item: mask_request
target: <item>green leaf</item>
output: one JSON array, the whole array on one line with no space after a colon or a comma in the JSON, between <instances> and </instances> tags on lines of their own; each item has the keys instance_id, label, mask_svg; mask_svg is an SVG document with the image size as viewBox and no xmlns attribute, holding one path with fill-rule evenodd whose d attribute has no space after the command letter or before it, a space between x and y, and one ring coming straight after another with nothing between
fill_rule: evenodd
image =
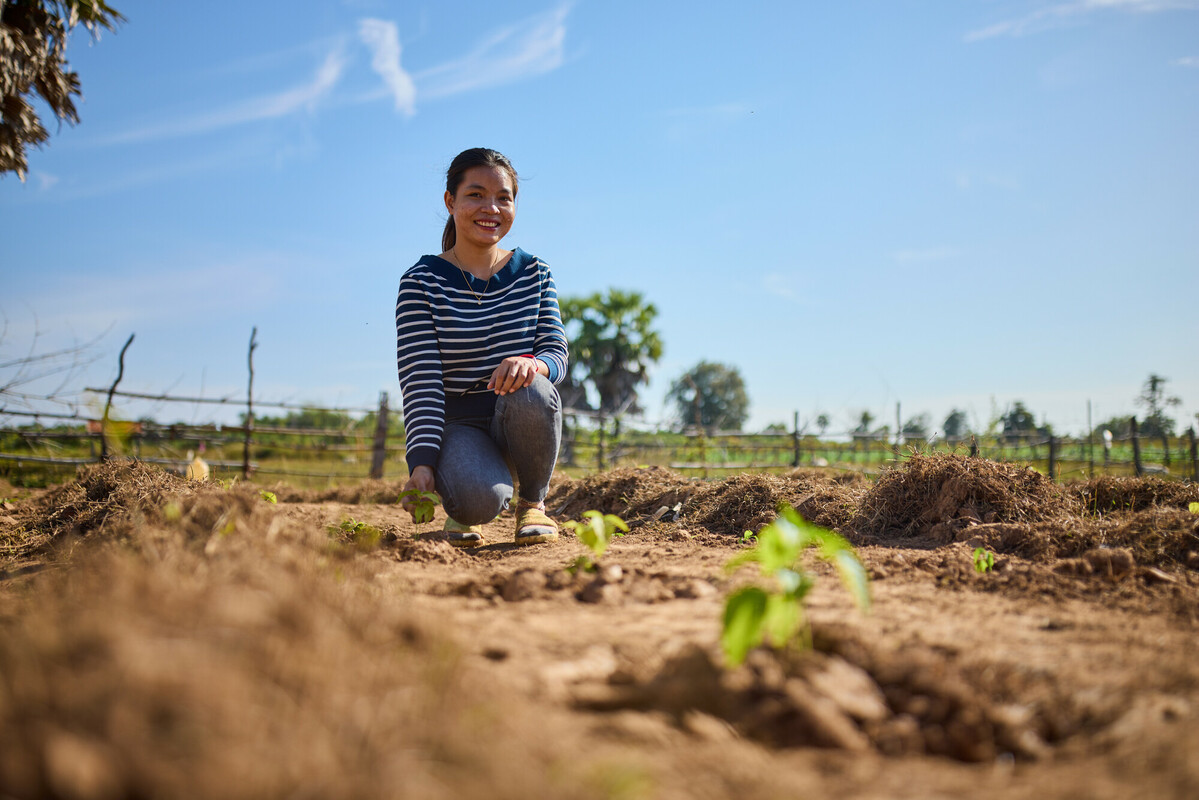
<instances>
[{"instance_id":1,"label":"green leaf","mask_svg":"<svg viewBox=\"0 0 1199 800\"><path fill-rule=\"evenodd\" d=\"M975 547L973 554L973 561L975 570L980 573L986 573L991 571L994 566L994 555L983 547Z\"/></svg>"},{"instance_id":2,"label":"green leaf","mask_svg":"<svg viewBox=\"0 0 1199 800\"><path fill-rule=\"evenodd\" d=\"M271 504L277 504L277 497L275 493L261 489L260 493L260 497L265 501Z\"/></svg>"},{"instance_id":3,"label":"green leaf","mask_svg":"<svg viewBox=\"0 0 1199 800\"><path fill-rule=\"evenodd\" d=\"M767 597L762 626L772 645L776 648L781 648L791 641L800 629L803 622L803 611L802 604L792 596L773 594Z\"/></svg>"},{"instance_id":4,"label":"green leaf","mask_svg":"<svg viewBox=\"0 0 1199 800\"><path fill-rule=\"evenodd\" d=\"M1199 502L1190 502L1188 508L1191 513L1199 514Z\"/></svg>"},{"instance_id":5,"label":"green leaf","mask_svg":"<svg viewBox=\"0 0 1199 800\"><path fill-rule=\"evenodd\" d=\"M746 587L729 596L726 602L723 620L721 643L729 663L734 666L742 663L750 650L762 642L764 632L763 625L768 599L766 592L757 587Z\"/></svg>"},{"instance_id":6,"label":"green leaf","mask_svg":"<svg viewBox=\"0 0 1199 800\"><path fill-rule=\"evenodd\" d=\"M869 611L872 605L869 578L867 572L852 550L847 549L836 553L831 560L839 575L845 588L850 592L859 608L863 611Z\"/></svg>"}]
</instances>

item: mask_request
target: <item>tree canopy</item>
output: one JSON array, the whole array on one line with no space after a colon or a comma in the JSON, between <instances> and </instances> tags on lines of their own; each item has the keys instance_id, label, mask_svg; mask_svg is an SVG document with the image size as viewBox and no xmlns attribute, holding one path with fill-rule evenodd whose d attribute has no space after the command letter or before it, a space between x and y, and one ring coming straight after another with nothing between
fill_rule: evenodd
<instances>
[{"instance_id":1,"label":"tree canopy","mask_svg":"<svg viewBox=\"0 0 1199 800\"><path fill-rule=\"evenodd\" d=\"M0 11L0 163L0 175L14 171L23 182L27 171L26 145L38 146L50 137L26 97L34 92L42 98L58 119L73 124L80 120L73 99L81 94L78 74L68 68L65 51L70 32L80 23L96 37L102 27L112 30L125 18L102 0L5 0Z\"/></svg>"},{"instance_id":2,"label":"tree canopy","mask_svg":"<svg viewBox=\"0 0 1199 800\"><path fill-rule=\"evenodd\" d=\"M701 361L673 382L666 398L674 402L679 416L684 425L697 424L707 430L740 430L748 418L749 400L742 377L736 367L724 364Z\"/></svg>"},{"instance_id":3,"label":"tree canopy","mask_svg":"<svg viewBox=\"0 0 1199 800\"><path fill-rule=\"evenodd\" d=\"M948 438L959 438L968 434L969 430L966 412L960 409L955 408L950 411L943 423L942 428L944 435Z\"/></svg>"},{"instance_id":4,"label":"tree canopy","mask_svg":"<svg viewBox=\"0 0 1199 800\"><path fill-rule=\"evenodd\" d=\"M1141 393L1136 400L1137 404L1145 408L1147 413L1139 425L1139 431L1142 435L1165 438L1173 435L1175 431L1176 421L1165 413L1169 406L1178 406L1181 402L1180 398L1166 394L1165 386L1169 379L1155 374L1150 374L1142 388Z\"/></svg>"},{"instance_id":5,"label":"tree canopy","mask_svg":"<svg viewBox=\"0 0 1199 800\"><path fill-rule=\"evenodd\" d=\"M582 392L589 383L599 397L599 411L610 414L625 410L635 412L640 410L637 405L637 387L648 380L649 367L661 358L663 346L660 334L652 328L658 309L639 292L610 289L607 294L595 293L585 297L561 299L560 306L569 341L570 359L568 374L559 388L565 406L587 406Z\"/></svg>"}]
</instances>

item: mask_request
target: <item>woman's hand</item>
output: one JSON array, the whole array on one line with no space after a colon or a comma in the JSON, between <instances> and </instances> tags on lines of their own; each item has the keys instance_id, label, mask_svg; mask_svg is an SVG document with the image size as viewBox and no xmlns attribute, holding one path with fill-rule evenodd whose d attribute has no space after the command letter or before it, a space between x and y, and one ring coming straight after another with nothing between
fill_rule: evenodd
<instances>
[{"instance_id":1,"label":"woman's hand","mask_svg":"<svg viewBox=\"0 0 1199 800\"><path fill-rule=\"evenodd\" d=\"M504 359L493 373L487 387L498 395L506 395L526 387L532 383L537 374L548 376L548 367L538 359L530 356L512 356Z\"/></svg>"},{"instance_id":2,"label":"woman's hand","mask_svg":"<svg viewBox=\"0 0 1199 800\"><path fill-rule=\"evenodd\" d=\"M402 492L413 490L421 492L435 492L435 479L433 469L425 465L421 465L414 468L410 477L404 486ZM413 497L409 496L401 499L401 507L410 514L415 522L416 517Z\"/></svg>"}]
</instances>

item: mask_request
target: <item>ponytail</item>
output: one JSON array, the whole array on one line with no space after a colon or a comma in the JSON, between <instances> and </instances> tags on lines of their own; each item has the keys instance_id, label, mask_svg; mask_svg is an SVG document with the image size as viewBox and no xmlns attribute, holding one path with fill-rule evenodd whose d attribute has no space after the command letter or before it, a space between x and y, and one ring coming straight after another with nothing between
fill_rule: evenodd
<instances>
[{"instance_id":1,"label":"ponytail","mask_svg":"<svg viewBox=\"0 0 1199 800\"><path fill-rule=\"evenodd\" d=\"M456 243L456 227L452 214L447 220L443 231L442 242L442 251L446 252L452 249Z\"/></svg>"}]
</instances>

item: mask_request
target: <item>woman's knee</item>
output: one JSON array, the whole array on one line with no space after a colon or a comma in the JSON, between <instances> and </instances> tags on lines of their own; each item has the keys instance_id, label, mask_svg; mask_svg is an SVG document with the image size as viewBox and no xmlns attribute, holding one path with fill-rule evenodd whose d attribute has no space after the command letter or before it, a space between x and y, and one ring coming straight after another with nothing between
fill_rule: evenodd
<instances>
[{"instance_id":1,"label":"woman's knee","mask_svg":"<svg viewBox=\"0 0 1199 800\"><path fill-rule=\"evenodd\" d=\"M561 403L557 389L550 380L541 375L536 375L531 384L509 395L497 399L497 412L507 415L518 414L535 414L546 417L553 417L559 414Z\"/></svg>"},{"instance_id":2,"label":"woman's knee","mask_svg":"<svg viewBox=\"0 0 1199 800\"><path fill-rule=\"evenodd\" d=\"M438 490L442 497L444 510L449 517L459 523L467 525L483 524L491 521L509 506L514 489L507 485L485 485L446 487L439 482Z\"/></svg>"}]
</instances>

